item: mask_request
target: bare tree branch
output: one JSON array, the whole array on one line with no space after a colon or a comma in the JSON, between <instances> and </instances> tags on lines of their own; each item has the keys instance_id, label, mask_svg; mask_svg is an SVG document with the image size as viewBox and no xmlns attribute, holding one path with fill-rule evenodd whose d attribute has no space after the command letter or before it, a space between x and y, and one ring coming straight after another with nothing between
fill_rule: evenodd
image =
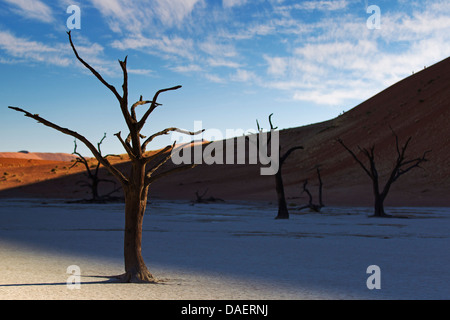
<instances>
[{"instance_id":1,"label":"bare tree branch","mask_svg":"<svg viewBox=\"0 0 450 320\"><path fill-rule=\"evenodd\" d=\"M271 130L275 130L279 128L278 127L274 127L272 123L271 117L273 116L273 113L269 115L269 122Z\"/></svg>"},{"instance_id":2,"label":"bare tree branch","mask_svg":"<svg viewBox=\"0 0 450 320\"><path fill-rule=\"evenodd\" d=\"M372 177L372 175L371 173L367 168L359 159L352 150L347 147L344 143L342 139L338 138L336 141L340 143L351 155L353 158L361 167L367 174L370 177ZM366 151L367 153L367 150Z\"/></svg>"},{"instance_id":3,"label":"bare tree branch","mask_svg":"<svg viewBox=\"0 0 450 320\"><path fill-rule=\"evenodd\" d=\"M317 166L316 169L318 179L319 183L319 204L314 204L313 202L313 198L311 192L307 189L308 179L305 180L303 185L303 189L302 193L305 192L308 196L309 199L308 204L301 207L297 210L302 210L308 208L313 211L316 212L320 212L321 210L324 206L322 199L322 190L323 186L322 179L321 179L319 166Z\"/></svg>"},{"instance_id":4,"label":"bare tree branch","mask_svg":"<svg viewBox=\"0 0 450 320\"><path fill-rule=\"evenodd\" d=\"M123 73L123 85L122 83L123 94L122 99L125 105L127 105L128 95L128 76L126 64L127 64L127 55L123 61L120 61L119 59L119 63L122 69Z\"/></svg>"},{"instance_id":5,"label":"bare tree branch","mask_svg":"<svg viewBox=\"0 0 450 320\"><path fill-rule=\"evenodd\" d=\"M154 154L150 156L144 158L145 163L148 163L152 161L161 155L167 152L172 149L172 148L171 144L170 146L166 146L166 147L160 150Z\"/></svg>"},{"instance_id":6,"label":"bare tree branch","mask_svg":"<svg viewBox=\"0 0 450 320\"><path fill-rule=\"evenodd\" d=\"M172 157L172 153L170 152L167 156L159 161L154 165L152 169L149 170L146 174L146 180L150 178L155 171L157 170L164 164ZM176 140L173 145L169 148L173 151L176 144Z\"/></svg>"},{"instance_id":7,"label":"bare tree branch","mask_svg":"<svg viewBox=\"0 0 450 320\"><path fill-rule=\"evenodd\" d=\"M309 200L308 202L308 206L312 205L312 199L313 201L312 195L308 189L307 187L308 181L308 179L306 179L303 184L303 192L305 192L308 196Z\"/></svg>"},{"instance_id":8,"label":"bare tree branch","mask_svg":"<svg viewBox=\"0 0 450 320\"><path fill-rule=\"evenodd\" d=\"M138 132L140 132L148 117L159 104L156 102L159 95L164 92L174 90L176 90L182 87L181 85L180 85L169 88L163 89L162 89L156 92L153 99L152 100L151 105L149 108L138 123Z\"/></svg>"},{"instance_id":9,"label":"bare tree branch","mask_svg":"<svg viewBox=\"0 0 450 320\"><path fill-rule=\"evenodd\" d=\"M197 166L197 164L188 164L190 165L185 165L176 167L159 174L152 176L147 180L146 179L146 184L149 185L154 182L165 176L175 173L176 173L191 169Z\"/></svg>"},{"instance_id":10,"label":"bare tree branch","mask_svg":"<svg viewBox=\"0 0 450 320\"><path fill-rule=\"evenodd\" d=\"M86 139L85 137L74 131L59 126L41 117L37 114L32 114L27 111L20 108L9 106L8 108L12 109L16 111L24 113L26 117L31 118L46 126L50 127L60 132L73 137L79 140L85 144L92 153L96 159L116 177L122 184L128 184L128 179L118 170L105 158L104 158L91 142Z\"/></svg>"},{"instance_id":11,"label":"bare tree branch","mask_svg":"<svg viewBox=\"0 0 450 320\"><path fill-rule=\"evenodd\" d=\"M142 105L149 104L153 104L153 102L156 106L161 106L162 104L157 103L153 101L147 100L143 101L142 98L142 96L140 96L140 100L134 103L131 107L131 115L134 120L137 121L135 108Z\"/></svg>"},{"instance_id":12,"label":"bare tree branch","mask_svg":"<svg viewBox=\"0 0 450 320\"><path fill-rule=\"evenodd\" d=\"M87 176L91 179L93 175L88 164L87 160L78 152L77 151L77 146L76 139L74 139L74 150L72 154L78 155L76 156L79 158L76 158L75 162L69 169L69 170L73 167L78 163L80 163L84 165L86 169ZM100 151L99 152L100 154Z\"/></svg>"},{"instance_id":13,"label":"bare tree branch","mask_svg":"<svg viewBox=\"0 0 450 320\"><path fill-rule=\"evenodd\" d=\"M168 146L156 154L152 156L152 160L153 159L157 158L157 156L161 155L165 152L169 152L167 151L170 150L172 151L165 157L153 165L152 169L149 170L146 174L145 184L148 185L154 181L153 174L164 164L170 159L171 159L174 153L188 145L192 145L194 143L192 142L186 143L181 145L176 148L175 149L176 144L176 140L172 146ZM170 173L173 170L176 170L174 172L178 172L176 169L181 167L179 166L177 167L169 170ZM192 168L196 166L186 165L188 166L181 166L182 167L186 167L186 170L188 167ZM145 162L149 162L151 160L149 160Z\"/></svg>"},{"instance_id":14,"label":"bare tree branch","mask_svg":"<svg viewBox=\"0 0 450 320\"><path fill-rule=\"evenodd\" d=\"M293 151L301 149L304 149L303 146L296 146L291 148L281 157L280 158L280 166L282 165Z\"/></svg>"},{"instance_id":15,"label":"bare tree branch","mask_svg":"<svg viewBox=\"0 0 450 320\"><path fill-rule=\"evenodd\" d=\"M70 44L77 59L88 69L93 73L95 77L111 91L115 96L120 103L122 100L122 98L117 91L115 87L111 85L106 81L103 78L99 73L81 58L78 53L72 41L71 35L71 31L68 31L67 33L69 37Z\"/></svg>"},{"instance_id":16,"label":"bare tree branch","mask_svg":"<svg viewBox=\"0 0 450 320\"><path fill-rule=\"evenodd\" d=\"M101 144L102 144L104 139L106 138L106 132L105 132L103 137L97 144L97 148L100 154L102 155L101 148ZM100 167L100 164L102 163L98 162L96 167L95 174L97 176L98 176L98 172ZM105 156L104 158L106 158Z\"/></svg>"},{"instance_id":17,"label":"bare tree branch","mask_svg":"<svg viewBox=\"0 0 450 320\"><path fill-rule=\"evenodd\" d=\"M133 121L128 111L127 107L128 101L127 102L128 96L128 77L126 67L127 56L123 61L118 60L123 72L123 79L124 77L122 88L123 86L123 96L120 96L115 87L108 83L96 70L80 57L73 43L71 35L71 31L67 32L69 38L70 44L77 59L88 69L93 73L95 77L111 91L115 96L119 102L122 113L129 129L132 131L133 129L132 123Z\"/></svg>"},{"instance_id":18,"label":"bare tree branch","mask_svg":"<svg viewBox=\"0 0 450 320\"><path fill-rule=\"evenodd\" d=\"M121 138L121 133L120 131L114 135L119 139L119 140L124 148L131 159L136 159L136 156L131 148L131 146Z\"/></svg>"},{"instance_id":19,"label":"bare tree branch","mask_svg":"<svg viewBox=\"0 0 450 320\"><path fill-rule=\"evenodd\" d=\"M182 133L188 135L196 135L201 133L205 131L205 129L200 130L196 132L186 131L188 130L179 129L175 127L170 127L172 128L167 128L150 136L142 145L142 150L145 151L148 144L155 138L162 135L165 135L171 132L177 132Z\"/></svg>"}]
</instances>

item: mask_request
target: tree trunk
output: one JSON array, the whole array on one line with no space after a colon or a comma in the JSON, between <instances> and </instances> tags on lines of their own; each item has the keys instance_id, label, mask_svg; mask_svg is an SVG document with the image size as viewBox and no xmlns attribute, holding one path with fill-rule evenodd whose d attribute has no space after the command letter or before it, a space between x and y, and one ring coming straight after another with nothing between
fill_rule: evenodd
<instances>
[{"instance_id":1,"label":"tree trunk","mask_svg":"<svg viewBox=\"0 0 450 320\"><path fill-rule=\"evenodd\" d=\"M375 194L375 203L374 208L375 208L373 217L392 217L384 212L384 201L385 197L379 194Z\"/></svg>"},{"instance_id":2,"label":"tree trunk","mask_svg":"<svg viewBox=\"0 0 450 320\"><path fill-rule=\"evenodd\" d=\"M98 192L98 185L99 183L97 178L93 178L92 181L92 200L94 200L95 201L100 199Z\"/></svg>"},{"instance_id":3,"label":"tree trunk","mask_svg":"<svg viewBox=\"0 0 450 320\"><path fill-rule=\"evenodd\" d=\"M140 184L124 188L125 194L125 220L124 249L125 273L119 277L125 282L155 282L156 280L146 266L141 253L143 219L145 213L147 201L148 187L144 187L145 168L133 164L133 174L136 178L131 181Z\"/></svg>"},{"instance_id":4,"label":"tree trunk","mask_svg":"<svg viewBox=\"0 0 450 320\"><path fill-rule=\"evenodd\" d=\"M281 166L278 171L275 175L276 184L276 188L278 204L278 214L276 218L277 219L289 219L289 213L287 207L284 190L283 182L281 172Z\"/></svg>"}]
</instances>

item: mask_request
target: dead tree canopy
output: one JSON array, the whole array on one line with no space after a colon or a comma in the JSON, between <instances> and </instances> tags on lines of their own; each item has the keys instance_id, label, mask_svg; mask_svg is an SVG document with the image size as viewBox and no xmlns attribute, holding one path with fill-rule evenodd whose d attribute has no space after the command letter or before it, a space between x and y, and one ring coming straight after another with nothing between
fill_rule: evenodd
<instances>
[{"instance_id":1,"label":"dead tree canopy","mask_svg":"<svg viewBox=\"0 0 450 320\"><path fill-rule=\"evenodd\" d=\"M195 135L204 131L192 132L179 129L175 127L170 127L146 137L141 132L150 115L162 105L156 101L162 93L181 89L180 85L158 90L151 100L144 100L142 96L129 107L128 94L127 56L123 61L118 60L123 74L122 93L118 92L116 88L110 84L92 67L80 57L72 41L71 32L67 32L71 47L78 61L92 73L114 96L118 103L129 132L123 140L120 132L115 134L131 160L131 171L124 173L111 164L106 156L102 156L101 151L85 137L77 132L60 126L43 118L37 114L33 114L20 108L9 106L13 110L24 113L24 115L60 132L73 137L82 142L92 153L99 163L103 166L115 177L122 187L125 199L125 214L124 255L125 273L118 278L125 282L152 282L156 281L146 266L141 253L142 239L142 225L147 203L148 191L150 185L159 179L171 174L194 167L195 165L186 165L173 167L164 171L159 170L172 156L175 144L166 147L150 156L146 156L146 147L156 138L174 131L189 135ZM143 108L143 115L139 118L135 109Z\"/></svg>"},{"instance_id":2,"label":"dead tree canopy","mask_svg":"<svg viewBox=\"0 0 450 320\"><path fill-rule=\"evenodd\" d=\"M374 203L374 217L390 217L390 215L386 214L384 208L384 201L388 194L393 183L397 181L400 177L416 168L421 168L421 163L428 161L427 154L431 152L431 150L425 151L421 156L410 159L406 158L406 151L413 137L409 137L401 147L400 145L398 136L391 127L391 130L395 139L395 150L397 155L395 160L393 169L388 176L387 180L383 187L380 186L379 175L375 161L375 146L368 148L362 148L358 146L359 151L366 157L369 163L368 165L364 164L354 152L339 138L337 140L347 151L369 177L372 182L373 192L375 200Z\"/></svg>"}]
</instances>

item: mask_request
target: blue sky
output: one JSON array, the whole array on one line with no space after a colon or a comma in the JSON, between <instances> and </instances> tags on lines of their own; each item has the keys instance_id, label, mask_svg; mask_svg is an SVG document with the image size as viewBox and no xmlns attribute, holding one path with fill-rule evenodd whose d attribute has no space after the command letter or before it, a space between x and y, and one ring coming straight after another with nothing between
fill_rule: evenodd
<instances>
[{"instance_id":1,"label":"blue sky","mask_svg":"<svg viewBox=\"0 0 450 320\"><path fill-rule=\"evenodd\" d=\"M68 5L77 5L81 10L81 29L72 31L74 43L82 57L94 67L121 92L122 76L118 61L127 55L130 81L130 102L138 101L140 94L149 100L158 89L181 84L183 89L161 95L159 101L164 104L151 115L142 134L148 134L173 126L193 130L194 121L202 121L203 128L227 129L253 129L257 118L265 128L269 113L274 113L273 121L280 129L299 126L331 119L400 80L450 55L450 4L448 0L398 1L372 0L297 1L279 0L156 0L140 1L122 0L54 1L32 0L0 0L0 151L73 152L73 139L8 109L9 105L20 107L84 135L93 142L100 140L106 131L107 137L102 146L104 153L124 153L119 141L113 135L119 131L127 131L117 103L113 95L76 60L68 42L66 21L72 15L66 12ZM374 13L365 11L369 5L377 5L381 12L379 29L368 28L367 21ZM170 144L170 137L163 137L148 147L154 149ZM82 153L89 154L87 150L80 146Z\"/></svg>"}]
</instances>

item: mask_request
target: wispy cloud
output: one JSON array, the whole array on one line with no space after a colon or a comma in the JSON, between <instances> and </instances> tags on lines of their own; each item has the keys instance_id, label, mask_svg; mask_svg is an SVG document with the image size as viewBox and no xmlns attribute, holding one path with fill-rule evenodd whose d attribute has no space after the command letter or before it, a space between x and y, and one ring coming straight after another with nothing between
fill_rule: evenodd
<instances>
[{"instance_id":1,"label":"wispy cloud","mask_svg":"<svg viewBox=\"0 0 450 320\"><path fill-rule=\"evenodd\" d=\"M222 77L216 74L205 73L204 76L208 81L215 83L226 83L227 81Z\"/></svg>"},{"instance_id":2,"label":"wispy cloud","mask_svg":"<svg viewBox=\"0 0 450 320\"><path fill-rule=\"evenodd\" d=\"M259 79L257 75L254 72L243 69L237 69L235 73L232 75L230 77L231 80L239 82L249 82L254 83L259 81Z\"/></svg>"},{"instance_id":3,"label":"wispy cloud","mask_svg":"<svg viewBox=\"0 0 450 320\"><path fill-rule=\"evenodd\" d=\"M239 6L245 5L243 4L247 3L247 0L223 0L222 3L224 8L229 8Z\"/></svg>"},{"instance_id":4,"label":"wispy cloud","mask_svg":"<svg viewBox=\"0 0 450 320\"><path fill-rule=\"evenodd\" d=\"M242 66L240 63L229 60L228 60L221 58L208 58L207 61L206 61L209 66L214 67L224 67L236 69L242 67Z\"/></svg>"},{"instance_id":5,"label":"wispy cloud","mask_svg":"<svg viewBox=\"0 0 450 320\"><path fill-rule=\"evenodd\" d=\"M348 1L346 0L322 0L318 1L304 1L300 3L296 4L293 5L293 8L301 10L331 10L329 11L340 10L345 9L348 5Z\"/></svg>"},{"instance_id":6,"label":"wispy cloud","mask_svg":"<svg viewBox=\"0 0 450 320\"><path fill-rule=\"evenodd\" d=\"M111 30L118 33L130 33L133 35L140 35L148 31L157 32L158 27L164 26L165 27L180 26L184 19L191 13L195 6L201 0L146 0L140 1L138 5L135 1L129 0L91 0L93 6L98 9L107 22Z\"/></svg>"},{"instance_id":7,"label":"wispy cloud","mask_svg":"<svg viewBox=\"0 0 450 320\"><path fill-rule=\"evenodd\" d=\"M202 0L141 0L138 5L133 0L90 0L89 10L95 9L114 35L115 40L102 40L110 42L93 43L79 34L76 39L79 50L92 64L112 75L117 67L115 61L106 59L107 47L159 59L157 68L188 74L216 83L238 82L265 89L274 89L294 101L305 101L336 106L366 98L423 66L435 62L450 55L450 7L447 0L431 0L408 2L408 10L386 10L382 7L381 30L369 30L366 25L367 13L364 8L368 1L356 0L328 0L306 1L273 0L263 1L224 0L217 2ZM43 62L68 67L74 59L66 44L50 43L17 36L6 30L0 32L0 47L7 55L1 58L0 63L15 63L27 61ZM6 0L10 9L29 18L47 22L54 20L51 8L38 0ZM131 74L152 75L153 71L146 69L130 69ZM250 11L252 6L257 6L258 10Z\"/></svg>"},{"instance_id":8,"label":"wispy cloud","mask_svg":"<svg viewBox=\"0 0 450 320\"><path fill-rule=\"evenodd\" d=\"M0 49L5 51L10 57L22 59L20 61L37 62L42 62L60 66L69 66L70 61L62 51L62 47L60 45L52 46L47 45L41 42L31 40L21 37L17 37L9 31L0 31Z\"/></svg>"},{"instance_id":9,"label":"wispy cloud","mask_svg":"<svg viewBox=\"0 0 450 320\"><path fill-rule=\"evenodd\" d=\"M169 26L180 25L183 20L193 11L194 7L200 0L157 0L148 2L148 5L151 5L154 1L155 5L153 9L156 17L164 24Z\"/></svg>"},{"instance_id":10,"label":"wispy cloud","mask_svg":"<svg viewBox=\"0 0 450 320\"><path fill-rule=\"evenodd\" d=\"M115 40L110 44L114 48L122 50L137 50L152 55L161 56L168 59L172 59L173 57L184 58L190 60L194 59L194 45L193 40L182 38L178 36L174 36L170 37L165 35L157 38L150 38L140 35L136 36L126 37L120 40Z\"/></svg>"},{"instance_id":11,"label":"wispy cloud","mask_svg":"<svg viewBox=\"0 0 450 320\"><path fill-rule=\"evenodd\" d=\"M40 0L3 0L11 5L10 9L17 14L25 18L36 20L47 23L55 22L51 8Z\"/></svg>"},{"instance_id":12,"label":"wispy cloud","mask_svg":"<svg viewBox=\"0 0 450 320\"><path fill-rule=\"evenodd\" d=\"M17 36L7 30L5 31L0 31L0 50L4 51L10 58L1 60L0 63L35 63L59 66L60 67L68 67L74 64L75 58L69 44L67 43L60 43L48 44L38 41L31 40L27 38ZM92 43L86 39L81 37L75 37L80 41L75 41L78 53L87 61L100 72L109 75L114 75L120 68L104 57L104 47L97 43Z\"/></svg>"},{"instance_id":13,"label":"wispy cloud","mask_svg":"<svg viewBox=\"0 0 450 320\"><path fill-rule=\"evenodd\" d=\"M272 79L263 83L267 87L282 90L289 94L293 100L312 102L323 105L342 106L351 101L366 99L380 90L400 80L414 71L422 69L424 65L431 64L450 55L450 35L447 31L450 27L448 16L449 7L443 8L443 3L438 1L418 8L409 13L403 12L386 13L382 17L381 30L371 30L367 29L363 18L348 13L333 19L324 19L310 23L309 27L315 31L302 36L308 41L298 43L288 51L278 54L263 54L266 65L266 74Z\"/></svg>"},{"instance_id":14,"label":"wispy cloud","mask_svg":"<svg viewBox=\"0 0 450 320\"><path fill-rule=\"evenodd\" d=\"M128 68L127 70L129 74L144 75L150 75L154 73L154 71L150 69L136 69Z\"/></svg>"},{"instance_id":15,"label":"wispy cloud","mask_svg":"<svg viewBox=\"0 0 450 320\"><path fill-rule=\"evenodd\" d=\"M187 73L198 72L203 71L203 68L200 66L196 64L192 64L188 65L184 65L176 66L171 68L172 70L181 73Z\"/></svg>"}]
</instances>

